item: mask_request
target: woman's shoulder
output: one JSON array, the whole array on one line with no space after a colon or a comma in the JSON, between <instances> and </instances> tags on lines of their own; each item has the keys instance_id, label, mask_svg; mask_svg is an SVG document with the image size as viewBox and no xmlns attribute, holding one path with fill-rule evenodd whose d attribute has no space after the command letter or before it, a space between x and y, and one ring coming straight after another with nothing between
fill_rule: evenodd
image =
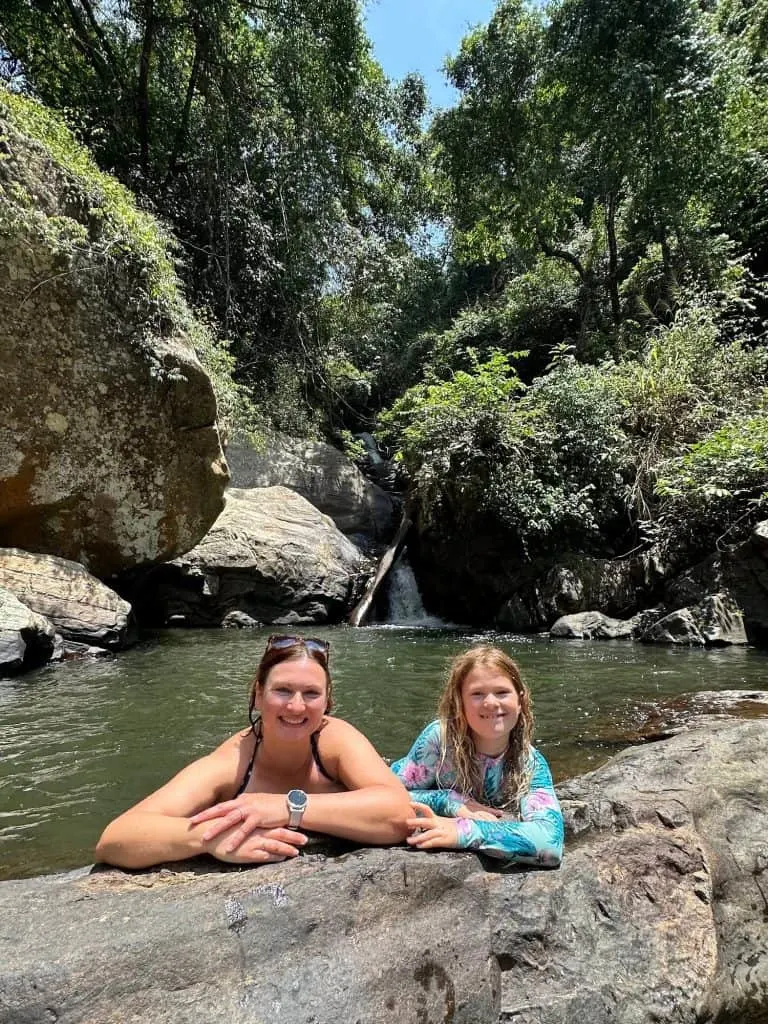
<instances>
[{"instance_id":1,"label":"woman's shoulder","mask_svg":"<svg viewBox=\"0 0 768 1024\"><path fill-rule=\"evenodd\" d=\"M353 747L361 743L369 744L370 742L363 732L348 721L331 715L326 715L323 722L315 735L319 744L326 750L341 751L348 747Z\"/></svg>"},{"instance_id":2,"label":"woman's shoulder","mask_svg":"<svg viewBox=\"0 0 768 1024\"><path fill-rule=\"evenodd\" d=\"M250 728L240 730L226 739L207 755L205 759L209 764L217 766L219 770L232 775L233 778L239 778L253 758L255 741L253 732Z\"/></svg>"}]
</instances>

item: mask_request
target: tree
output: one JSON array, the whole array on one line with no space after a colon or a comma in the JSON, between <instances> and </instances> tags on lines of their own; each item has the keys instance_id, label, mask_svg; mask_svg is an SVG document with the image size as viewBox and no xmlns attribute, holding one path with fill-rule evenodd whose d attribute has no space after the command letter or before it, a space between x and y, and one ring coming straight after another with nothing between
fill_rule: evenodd
<instances>
[{"instance_id":1,"label":"tree","mask_svg":"<svg viewBox=\"0 0 768 1024\"><path fill-rule=\"evenodd\" d=\"M240 378L259 383L266 395L278 377L302 382L287 401L293 402L322 381L317 306L330 281L343 274L349 231L397 242L412 229L422 176L416 150L426 100L422 82L413 76L394 91L370 55L357 0L263 0L7 0L2 17L2 42L8 75L23 67L22 86L65 114L101 164L139 194L145 204L170 222L182 248L182 271L194 303L210 307L224 336L232 338Z\"/></svg>"}]
</instances>

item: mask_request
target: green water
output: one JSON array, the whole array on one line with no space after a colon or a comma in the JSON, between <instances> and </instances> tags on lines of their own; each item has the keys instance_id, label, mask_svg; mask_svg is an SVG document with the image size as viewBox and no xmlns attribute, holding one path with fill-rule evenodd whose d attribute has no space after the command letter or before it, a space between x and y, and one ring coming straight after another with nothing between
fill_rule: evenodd
<instances>
[{"instance_id":1,"label":"green water","mask_svg":"<svg viewBox=\"0 0 768 1024\"><path fill-rule=\"evenodd\" d=\"M0 878L21 877L89 863L93 844L107 821L246 723L246 693L268 631L164 631L114 659L67 663L12 680L0 680ZM309 631L331 639L337 713L363 730L386 757L402 756L421 727L432 718L445 661L472 643L487 638L509 650L518 659L534 696L537 741L559 779L595 767L616 751L615 735L633 727L647 712L647 704L695 690L763 688L768 656L750 649L711 651L645 647L626 643L559 642L494 633L381 627L355 630L339 627Z\"/></svg>"}]
</instances>

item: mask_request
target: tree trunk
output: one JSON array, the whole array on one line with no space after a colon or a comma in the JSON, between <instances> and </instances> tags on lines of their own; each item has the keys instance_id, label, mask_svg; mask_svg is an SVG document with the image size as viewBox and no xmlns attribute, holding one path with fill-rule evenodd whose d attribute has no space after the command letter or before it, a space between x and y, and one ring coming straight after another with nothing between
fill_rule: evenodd
<instances>
[{"instance_id":1,"label":"tree trunk","mask_svg":"<svg viewBox=\"0 0 768 1024\"><path fill-rule=\"evenodd\" d=\"M605 211L605 220L608 244L609 263L608 286L613 322L617 327L621 321L621 308L618 287L618 255L615 220L616 214L616 197L614 193L610 193L607 199Z\"/></svg>"},{"instance_id":2,"label":"tree trunk","mask_svg":"<svg viewBox=\"0 0 768 1024\"><path fill-rule=\"evenodd\" d=\"M149 132L150 118L149 85L150 69L154 38L155 25L154 10L154 0L145 0L145 26L140 59L137 99L137 124L140 147L140 165L145 181L149 176Z\"/></svg>"}]
</instances>

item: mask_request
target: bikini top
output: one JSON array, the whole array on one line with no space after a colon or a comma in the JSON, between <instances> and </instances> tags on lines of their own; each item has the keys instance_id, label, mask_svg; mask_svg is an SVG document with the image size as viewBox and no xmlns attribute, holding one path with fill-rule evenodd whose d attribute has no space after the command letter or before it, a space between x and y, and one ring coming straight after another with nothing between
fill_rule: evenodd
<instances>
[{"instance_id":1,"label":"bikini top","mask_svg":"<svg viewBox=\"0 0 768 1024\"><path fill-rule=\"evenodd\" d=\"M311 748L313 758L320 772L331 782L336 782L323 765L318 748L318 733L316 732L310 735ZM245 773L243 780L234 797L241 795L245 790L249 782L253 772L253 767L261 736L257 733L253 754Z\"/></svg>"}]
</instances>

